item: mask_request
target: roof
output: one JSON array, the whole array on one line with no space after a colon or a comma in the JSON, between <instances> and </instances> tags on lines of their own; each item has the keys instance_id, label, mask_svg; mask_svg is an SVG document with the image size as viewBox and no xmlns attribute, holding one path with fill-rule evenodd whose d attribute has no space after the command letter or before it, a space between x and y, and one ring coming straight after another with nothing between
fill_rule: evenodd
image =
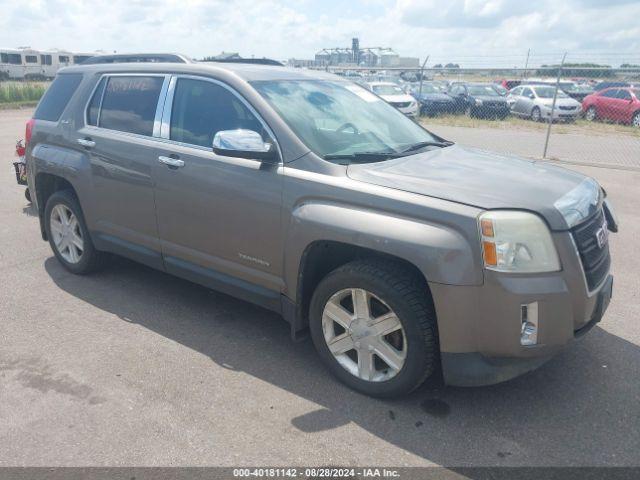
<instances>
[{"instance_id":1,"label":"roof","mask_svg":"<svg viewBox=\"0 0 640 480\"><path fill-rule=\"evenodd\" d=\"M393 82L387 81L373 81L371 82L366 82L371 86L399 86L398 84Z\"/></svg>"},{"instance_id":2,"label":"roof","mask_svg":"<svg viewBox=\"0 0 640 480\"><path fill-rule=\"evenodd\" d=\"M129 72L174 73L213 75L220 73L232 74L246 81L275 80L322 80L345 81L344 79L336 75L325 72L276 66L218 62L168 63L117 63L77 65L64 68L60 73L85 72L94 72L101 73L116 72L125 73Z\"/></svg>"},{"instance_id":3,"label":"roof","mask_svg":"<svg viewBox=\"0 0 640 480\"><path fill-rule=\"evenodd\" d=\"M101 54L95 55L82 62L84 64L124 63L147 62L187 63L191 61L189 58L183 55L176 54L150 53L132 53L130 54L109 54L105 55Z\"/></svg>"}]
</instances>

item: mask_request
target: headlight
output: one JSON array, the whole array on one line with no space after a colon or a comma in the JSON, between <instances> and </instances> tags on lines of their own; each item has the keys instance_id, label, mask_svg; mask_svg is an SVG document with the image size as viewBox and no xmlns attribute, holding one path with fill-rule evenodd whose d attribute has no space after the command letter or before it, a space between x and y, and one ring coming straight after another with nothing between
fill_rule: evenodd
<instances>
[{"instance_id":1,"label":"headlight","mask_svg":"<svg viewBox=\"0 0 640 480\"><path fill-rule=\"evenodd\" d=\"M598 205L601 193L601 189L598 183L592 178L587 178L574 188L556 201L554 202L554 206L564 218L569 228L571 228L594 213Z\"/></svg>"},{"instance_id":2,"label":"headlight","mask_svg":"<svg viewBox=\"0 0 640 480\"><path fill-rule=\"evenodd\" d=\"M503 272L530 273L550 272L560 270L560 262L548 228L541 218L531 213L516 211L500 210L484 212L479 218L479 225L482 241L482 247L485 268Z\"/></svg>"},{"instance_id":3,"label":"headlight","mask_svg":"<svg viewBox=\"0 0 640 480\"><path fill-rule=\"evenodd\" d=\"M477 106L481 106L483 103L484 102L480 99L475 99L475 105Z\"/></svg>"}]
</instances>

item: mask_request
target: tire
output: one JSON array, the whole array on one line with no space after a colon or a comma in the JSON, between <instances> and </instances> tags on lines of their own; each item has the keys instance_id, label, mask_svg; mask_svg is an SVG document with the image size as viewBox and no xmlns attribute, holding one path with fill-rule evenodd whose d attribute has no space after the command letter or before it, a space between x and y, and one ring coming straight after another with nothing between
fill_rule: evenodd
<instances>
[{"instance_id":1,"label":"tire","mask_svg":"<svg viewBox=\"0 0 640 480\"><path fill-rule=\"evenodd\" d=\"M93 272L102 267L105 261L106 254L97 250L94 246L84 219L83 212L75 195L70 189L56 192L49 197L45 209L45 230L51 247L58 261L70 272L81 275ZM82 249L78 248L77 244L69 240L78 237L82 240ZM74 216L68 215L66 220L70 223L65 226L62 212L66 213L70 212ZM63 239L59 229L64 229L65 233ZM75 222L70 219L75 217Z\"/></svg>"},{"instance_id":2,"label":"tire","mask_svg":"<svg viewBox=\"0 0 640 480\"><path fill-rule=\"evenodd\" d=\"M312 297L310 308L310 329L313 342L325 366L340 380L352 389L373 397L389 398L407 394L418 387L437 370L439 355L436 319L433 303L423 280L405 268L393 262L370 260L358 260L349 263L331 272L319 283ZM343 314L349 315L350 328L336 334L334 316L325 314L325 308L334 307L343 292L347 292L343 300ZM366 303L369 316L356 317L353 290L370 294ZM378 319L387 314L389 322L398 323L400 327L384 327L381 322L362 322L363 318ZM382 357L389 354L388 346L393 346L390 359L403 358L400 367L395 369ZM336 339L345 342L345 351L334 356L328 344L337 345ZM391 332L382 337L370 333L377 326L378 330ZM370 357L369 367L360 369L361 357L364 365Z\"/></svg>"},{"instance_id":3,"label":"tire","mask_svg":"<svg viewBox=\"0 0 640 480\"><path fill-rule=\"evenodd\" d=\"M597 112L595 106L591 106L586 110L584 119L590 122L597 120L598 117Z\"/></svg>"},{"instance_id":4,"label":"tire","mask_svg":"<svg viewBox=\"0 0 640 480\"><path fill-rule=\"evenodd\" d=\"M539 122L541 119L541 112L540 108L536 106L536 107L533 108L530 115L531 120L535 122Z\"/></svg>"},{"instance_id":5,"label":"tire","mask_svg":"<svg viewBox=\"0 0 640 480\"><path fill-rule=\"evenodd\" d=\"M636 112L632 119L631 125L634 127L639 128L640 128L640 112Z\"/></svg>"},{"instance_id":6,"label":"tire","mask_svg":"<svg viewBox=\"0 0 640 480\"><path fill-rule=\"evenodd\" d=\"M25 197L26 200L30 203L32 202L29 189L27 188L26 188L24 193Z\"/></svg>"}]
</instances>

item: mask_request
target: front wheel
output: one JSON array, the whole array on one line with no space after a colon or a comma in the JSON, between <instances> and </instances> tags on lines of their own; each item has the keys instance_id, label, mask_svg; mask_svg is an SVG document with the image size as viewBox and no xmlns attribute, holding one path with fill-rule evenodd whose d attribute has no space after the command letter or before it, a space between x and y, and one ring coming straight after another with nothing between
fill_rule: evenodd
<instances>
[{"instance_id":1,"label":"front wheel","mask_svg":"<svg viewBox=\"0 0 640 480\"><path fill-rule=\"evenodd\" d=\"M637 112L633 117L632 122L632 126L637 127L635 128L640 128L640 112Z\"/></svg>"},{"instance_id":2,"label":"front wheel","mask_svg":"<svg viewBox=\"0 0 640 480\"><path fill-rule=\"evenodd\" d=\"M590 122L595 121L597 118L597 112L595 107L594 106L590 106L585 113L585 119Z\"/></svg>"},{"instance_id":3,"label":"front wheel","mask_svg":"<svg viewBox=\"0 0 640 480\"><path fill-rule=\"evenodd\" d=\"M539 107L534 107L531 112L531 114L530 116L532 121L537 122L539 122L541 119L541 111Z\"/></svg>"},{"instance_id":4,"label":"front wheel","mask_svg":"<svg viewBox=\"0 0 640 480\"><path fill-rule=\"evenodd\" d=\"M96 250L92 241L76 196L70 191L65 190L56 192L49 197L45 209L45 229L51 247L56 257L65 268L74 274L84 274L92 272L102 266L106 254Z\"/></svg>"},{"instance_id":5,"label":"front wheel","mask_svg":"<svg viewBox=\"0 0 640 480\"><path fill-rule=\"evenodd\" d=\"M323 362L332 373L348 386L362 393L377 397L392 397L409 393L423 383L436 369L438 354L436 319L431 299L424 281L409 270L390 262L358 260L345 265L333 271L322 280L314 293L310 308L310 329L314 344Z\"/></svg>"}]
</instances>

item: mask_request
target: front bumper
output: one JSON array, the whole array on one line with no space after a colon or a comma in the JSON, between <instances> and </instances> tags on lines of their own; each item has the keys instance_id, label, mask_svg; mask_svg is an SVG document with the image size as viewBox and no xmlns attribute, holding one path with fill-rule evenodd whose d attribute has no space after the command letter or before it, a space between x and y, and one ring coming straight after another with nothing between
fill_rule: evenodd
<instances>
[{"instance_id":1,"label":"front bumper","mask_svg":"<svg viewBox=\"0 0 640 480\"><path fill-rule=\"evenodd\" d=\"M560 120L571 121L576 119L580 116L581 112L581 108L577 108L573 110L561 110L556 108L553 113L552 120ZM551 117L551 108L541 108L541 114L542 118L547 119Z\"/></svg>"},{"instance_id":2,"label":"front bumper","mask_svg":"<svg viewBox=\"0 0 640 480\"><path fill-rule=\"evenodd\" d=\"M418 114L418 106L417 104L413 104L408 107L400 108L401 107L396 107L398 110L407 116L412 117L416 117Z\"/></svg>"},{"instance_id":3,"label":"front bumper","mask_svg":"<svg viewBox=\"0 0 640 480\"><path fill-rule=\"evenodd\" d=\"M609 274L592 292L588 290L580 262L570 236L567 232L554 234L559 255L563 262L563 271L531 275L521 274L517 275L486 271L484 284L480 286L459 286L430 284L437 314L443 374L446 384L459 386L475 386L499 383L539 367L575 339L590 330L602 317L608 305L614 278ZM521 346L521 307L533 302L538 303L538 342L532 346Z\"/></svg>"},{"instance_id":4,"label":"front bumper","mask_svg":"<svg viewBox=\"0 0 640 480\"><path fill-rule=\"evenodd\" d=\"M503 105L498 106L484 105L475 105L471 107L471 111L472 115L479 117L487 117L491 118L498 117L507 117L510 113L510 109L507 103Z\"/></svg>"}]
</instances>

